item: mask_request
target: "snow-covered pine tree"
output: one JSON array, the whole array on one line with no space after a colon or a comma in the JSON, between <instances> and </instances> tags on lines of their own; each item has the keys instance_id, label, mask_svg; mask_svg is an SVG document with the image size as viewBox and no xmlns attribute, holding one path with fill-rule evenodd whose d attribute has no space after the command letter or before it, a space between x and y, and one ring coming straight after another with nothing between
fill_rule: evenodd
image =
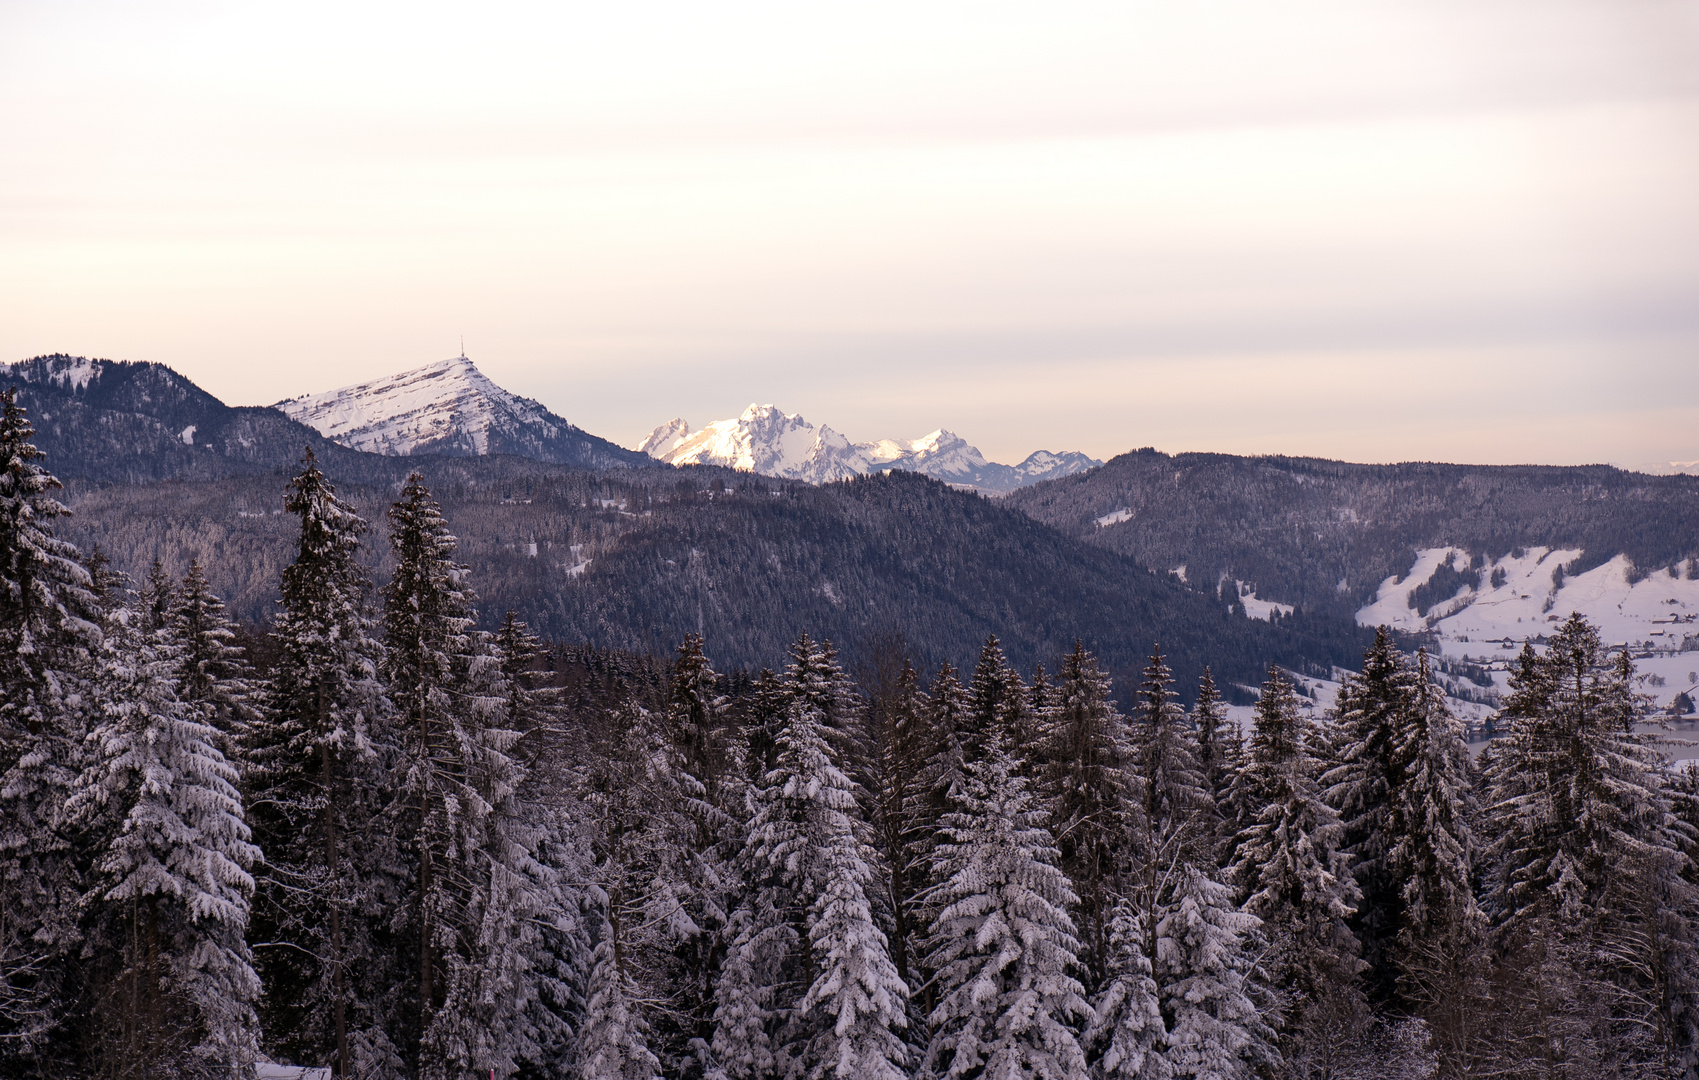
<instances>
[{"instance_id":1,"label":"snow-covered pine tree","mask_svg":"<svg viewBox=\"0 0 1699 1080\"><path fill-rule=\"evenodd\" d=\"M717 689L718 676L704 651L704 641L700 635L690 632L678 648L672 674L668 726L686 772L701 789L700 797L715 805L719 804L718 789L727 771L728 754L725 744L725 724L726 698Z\"/></svg>"},{"instance_id":2,"label":"snow-covered pine tree","mask_svg":"<svg viewBox=\"0 0 1699 1080\"><path fill-rule=\"evenodd\" d=\"M773 671L764 667L757 675L742 727L746 787L761 785L766 775L777 764L778 734L783 726L786 709L786 697L782 681Z\"/></svg>"},{"instance_id":3,"label":"snow-covered pine tree","mask_svg":"<svg viewBox=\"0 0 1699 1080\"><path fill-rule=\"evenodd\" d=\"M355 556L367 524L339 497L309 451L285 495L284 508L302 522L297 559L282 574L281 609L273 626L278 655L262 718L249 731L250 822L265 859L255 897L256 958L264 986L262 1024L275 1040L268 1052L300 1060L329 1061L336 1077L392 1075L401 1065L391 1032L403 1006L390 991L406 979L380 939L401 896L402 858L379 816L394 800L387 767L393 748L389 703L376 672L382 653L368 610L368 581Z\"/></svg>"},{"instance_id":4,"label":"snow-covered pine tree","mask_svg":"<svg viewBox=\"0 0 1699 1080\"><path fill-rule=\"evenodd\" d=\"M1191 715L1197 746L1196 756L1204 787L1209 796L1209 804L1206 810L1214 836L1214 848L1217 859L1224 840L1225 814L1232 781L1238 770L1243 748L1237 727L1228 716L1210 670L1207 666L1200 679L1198 693Z\"/></svg>"},{"instance_id":5,"label":"snow-covered pine tree","mask_svg":"<svg viewBox=\"0 0 1699 1080\"><path fill-rule=\"evenodd\" d=\"M1143 924L1143 914L1128 900L1118 900L1109 921L1107 976L1093 1003L1092 1014L1083 1039L1094 1067L1093 1074L1109 1080L1166 1080L1173 1074L1163 1053L1167 1037L1158 986L1153 975L1152 959L1146 952L1150 937Z\"/></svg>"},{"instance_id":6,"label":"snow-covered pine tree","mask_svg":"<svg viewBox=\"0 0 1699 1080\"><path fill-rule=\"evenodd\" d=\"M1138 707L1130 722L1139 812L1136 822L1138 856L1145 869L1138 883L1154 929L1154 914L1174 881L1164 882L1171 868L1185 863L1202 864L1213 856L1212 797L1204 787L1204 779L1196 757L1196 742L1172 689L1172 674L1157 647L1150 657L1138 695Z\"/></svg>"},{"instance_id":7,"label":"snow-covered pine tree","mask_svg":"<svg viewBox=\"0 0 1699 1080\"><path fill-rule=\"evenodd\" d=\"M1257 998L1266 998L1252 983L1253 960L1248 951L1260 921L1233 906L1230 888L1217 879L1213 865L1190 865L1180 868L1180 880L1156 930L1157 954L1154 969L1162 985L1160 1005L1169 1025L1161 1051L1168 1075L1206 1080L1235 1080L1252 1075L1253 1067L1278 1061L1273 1031L1257 1009Z\"/></svg>"},{"instance_id":8,"label":"snow-covered pine tree","mask_svg":"<svg viewBox=\"0 0 1699 1080\"><path fill-rule=\"evenodd\" d=\"M70 513L49 493L62 485L42 464L45 455L31 443L34 432L13 388L0 393L0 1061L1 1071L19 1071L48 1040L74 1001L69 952L77 946L76 910L82 883L63 812L79 771L86 719L82 703L101 643L101 613L92 578L74 545L53 536L53 521Z\"/></svg>"},{"instance_id":9,"label":"snow-covered pine tree","mask_svg":"<svg viewBox=\"0 0 1699 1080\"><path fill-rule=\"evenodd\" d=\"M728 699L718 690L719 676L706 654L702 636L688 633L676 652L665 719L678 806L687 811L689 828L677 833L667 878L670 898L681 910L664 924L673 930L672 954L675 966L668 974L670 1012L679 1019L678 1039L711 1038L714 1008L712 989L718 963L726 948L728 912L735 906L735 884L726 859L737 829L743 824L743 785L738 781L734 748L728 745ZM685 1052L685 1046L678 1045L669 1057Z\"/></svg>"},{"instance_id":10,"label":"snow-covered pine tree","mask_svg":"<svg viewBox=\"0 0 1699 1080\"><path fill-rule=\"evenodd\" d=\"M258 1032L254 1004L260 989L246 937L258 850L251 844L234 768L220 752L210 706L183 700L177 692L185 651L169 619L170 581L157 571L136 609L120 609L109 622L98 685L99 714L90 736L91 758L68 808L92 844L93 874L83 904L101 972L100 1011L119 1028L88 1040L101 1048L98 1069L201 1077L244 1075L256 1058Z\"/></svg>"},{"instance_id":11,"label":"snow-covered pine tree","mask_svg":"<svg viewBox=\"0 0 1699 1080\"><path fill-rule=\"evenodd\" d=\"M416 877L409 906L418 953L414 959L419 1064L422 1075L438 1075L446 1069L444 1031L436 1030L438 1011L447 992L444 974L464 929L470 875L461 863L478 828L482 810L471 790L471 775L481 734L501 707L493 693L489 655L479 656L473 642L473 599L464 580L467 571L452 560L456 542L418 472L408 476L397 501L388 511L394 574L384 589L384 654L379 669L393 705L401 747L396 788L405 810ZM443 1027L454 1029L458 1018L447 1017Z\"/></svg>"},{"instance_id":12,"label":"snow-covered pine tree","mask_svg":"<svg viewBox=\"0 0 1699 1080\"><path fill-rule=\"evenodd\" d=\"M227 759L236 760L249 725L257 714L253 703L257 695L244 649L234 644L236 635L222 600L212 590L198 558L192 561L178 591L169 618L182 650L178 678L178 696L207 710L207 719L219 733L218 746Z\"/></svg>"},{"instance_id":13,"label":"snow-covered pine tree","mask_svg":"<svg viewBox=\"0 0 1699 1080\"><path fill-rule=\"evenodd\" d=\"M928 692L924 708L925 725L929 734L930 753L923 777L926 796L923 835L935 832L945 815L951 811L950 790L963 780L970 753L971 723L968 693L950 664L941 665ZM931 842L924 835L917 853L925 863Z\"/></svg>"},{"instance_id":14,"label":"snow-covered pine tree","mask_svg":"<svg viewBox=\"0 0 1699 1080\"><path fill-rule=\"evenodd\" d=\"M648 1024L642 1012L639 987L626 968L626 954L611 924L604 919L593 957L585 1009L576 1048L577 1064L574 1075L582 1080L661 1080L661 1063L648 1045Z\"/></svg>"},{"instance_id":15,"label":"snow-covered pine tree","mask_svg":"<svg viewBox=\"0 0 1699 1080\"><path fill-rule=\"evenodd\" d=\"M525 769L509 754L519 734L501 726L509 702L499 656L490 637L475 630L475 595L454 557L457 543L421 476L414 472L389 512L395 571L384 591L385 651L380 665L399 724L398 805L415 861L411 937L419 943L415 960L419 1076L428 1080L495 1068L506 1073L560 1051L566 1039L565 1027L540 1001L535 972L541 933L536 924L550 907L551 874L534 859L541 838L518 801Z\"/></svg>"},{"instance_id":16,"label":"snow-covered pine tree","mask_svg":"<svg viewBox=\"0 0 1699 1080\"><path fill-rule=\"evenodd\" d=\"M1691 909L1692 897L1682 877L1685 837L1666 790L1664 762L1651 737L1633 730L1647 708L1633 687L1633 664L1624 654L1611 661L1593 625L1576 613L1554 633L1543 656L1526 646L1498 725L1510 732L1494 746L1486 770L1490 867L1487 903L1509 966L1526 968L1518 1000L1505 1001L1507 1028L1496 1041L1501 1050L1563 1067L1603 1070L1672 1054L1673 999L1657 982L1672 953L1690 948L1660 933L1658 910ZM1540 991L1555 981L1567 987L1561 998Z\"/></svg>"},{"instance_id":17,"label":"snow-covered pine tree","mask_svg":"<svg viewBox=\"0 0 1699 1080\"><path fill-rule=\"evenodd\" d=\"M799 1072L813 1080L904 1080L910 1050L899 1034L907 1025L908 989L889 957L886 937L875 923L867 892L876 879L870 851L856 836L852 818L839 821L828 818L830 827L818 853L823 890L810 913L809 935L815 978L797 1008L809 1030L809 1041L802 1051Z\"/></svg>"},{"instance_id":18,"label":"snow-covered pine tree","mask_svg":"<svg viewBox=\"0 0 1699 1080\"><path fill-rule=\"evenodd\" d=\"M1075 1030L1092 1013L1074 976L1079 947L1067 909L1078 901L1058 866L1054 840L1003 745L1004 732L994 729L955 795L956 809L944 819L944 839L934 850L934 875L940 882L929 899L937 911L930 927L928 966L935 971L939 1000L930 1017L933 1031L923 1068L938 1078L979 1077L1081 1080L1088 1070Z\"/></svg>"},{"instance_id":19,"label":"snow-covered pine tree","mask_svg":"<svg viewBox=\"0 0 1699 1080\"><path fill-rule=\"evenodd\" d=\"M934 848L941 838L944 818L953 810L953 794L966 782L968 694L951 664L943 663L936 674L920 709L926 734L927 757L919 778L919 788L908 853L915 897L920 898L939 883L932 877ZM910 959L910 985L916 989L915 1010L923 1016L929 1015L936 1003L935 986L922 943L928 935L932 905L917 901L911 912L913 950Z\"/></svg>"},{"instance_id":20,"label":"snow-covered pine tree","mask_svg":"<svg viewBox=\"0 0 1699 1080\"><path fill-rule=\"evenodd\" d=\"M1129 855L1128 842L1134 822L1134 790L1127 772L1130 751L1124 720L1113 704L1111 678L1100 670L1095 657L1077 640L1073 651L1063 660L1054 696L1054 712L1046 756L1049 763L1044 785L1051 826L1059 840L1060 865L1078 895L1075 924L1082 943L1080 954L1088 992L1095 994L1110 976L1111 924L1118 898L1123 894Z\"/></svg>"},{"instance_id":21,"label":"snow-covered pine tree","mask_svg":"<svg viewBox=\"0 0 1699 1080\"><path fill-rule=\"evenodd\" d=\"M176 600L176 587L169 575L165 572L162 561L156 558L151 567L148 580L141 593L139 609L134 613L139 617L140 629L151 630L162 629L169 624Z\"/></svg>"},{"instance_id":22,"label":"snow-covered pine tree","mask_svg":"<svg viewBox=\"0 0 1699 1080\"><path fill-rule=\"evenodd\" d=\"M542 642L513 611L508 610L494 636L494 644L501 661L501 672L507 688L507 699L501 726L527 736L548 723L557 704L558 694L545 684L545 672L539 671L539 663L547 655Z\"/></svg>"},{"instance_id":23,"label":"snow-covered pine tree","mask_svg":"<svg viewBox=\"0 0 1699 1080\"><path fill-rule=\"evenodd\" d=\"M1462 731L1432 673L1425 648L1419 652L1408 699L1398 710L1392 759L1399 763L1402 780L1393 790L1385 827L1390 836L1384 852L1384 873L1399 891L1401 919L1392 963L1398 974L1398 1000L1428 1023L1447 1075L1462 1075L1469 1055L1472 1014L1485 1010L1482 954L1484 919L1474 896L1476 842L1472 828L1478 812L1473 793L1472 765Z\"/></svg>"},{"instance_id":24,"label":"snow-covered pine tree","mask_svg":"<svg viewBox=\"0 0 1699 1080\"><path fill-rule=\"evenodd\" d=\"M660 718L627 693L612 708L591 713L580 772L578 838L589 849L596 888L591 895L599 927L587 1012L580 1024L577 1068L590 1071L597 1053L613 1055L628 1068L641 1066L669 1035L680 1044L698 1036L695 1017L668 1006L679 993L676 945L699 935L680 894L698 825L689 811L677 758ZM652 1004L664 1015L681 1014L664 1032L652 1032L646 1016ZM597 1004L598 981L609 997ZM695 987L685 987L683 997L696 999Z\"/></svg>"},{"instance_id":25,"label":"snow-covered pine tree","mask_svg":"<svg viewBox=\"0 0 1699 1080\"><path fill-rule=\"evenodd\" d=\"M977 757L993 729L1000 727L1018 741L1011 746L1012 759L1023 775L1031 763L1028 759L1035 749L1026 687L1018 672L1008 662L995 635L990 635L983 647L969 687L963 742L967 761Z\"/></svg>"},{"instance_id":26,"label":"snow-covered pine tree","mask_svg":"<svg viewBox=\"0 0 1699 1080\"><path fill-rule=\"evenodd\" d=\"M1388 850L1397 840L1390 822L1410 765L1400 726L1415 704L1417 692L1414 672L1397 649L1386 626L1379 627L1373 645L1364 653L1362 670L1346 677L1337 696L1335 710L1341 741L1341 763L1322 778L1327 798L1345 823L1342 846L1347 851L1362 898L1352 924L1362 946L1367 988L1372 1000L1382 1003L1396 998L1398 970L1394 958L1396 938L1403 924L1401 884L1388 866Z\"/></svg>"},{"instance_id":27,"label":"snow-covered pine tree","mask_svg":"<svg viewBox=\"0 0 1699 1080\"><path fill-rule=\"evenodd\" d=\"M888 1076L904 1064L904 1048L896 1033L904 1024L906 989L889 960L884 936L873 923L864 885L872 878L876 854L857 836L855 791L826 735L831 713L846 717L854 703L844 698L847 681L827 645L817 645L804 634L793 647L785 681L789 703L778 739L777 763L753 795L755 810L744 851L752 898L732 919L738 932L720 976L712 1051L720 1067L734 1080L765 1077Z\"/></svg>"},{"instance_id":28,"label":"snow-covered pine tree","mask_svg":"<svg viewBox=\"0 0 1699 1080\"><path fill-rule=\"evenodd\" d=\"M1273 988L1287 996L1289 1004L1280 1022L1288 1057L1305 1054L1307 1043L1326 1034L1312 1028L1337 1016L1361 1012L1357 976L1362 966L1358 944L1347 923L1359 895L1345 855L1338 850L1342 829L1336 812L1322 799L1310 746L1312 724L1301 714L1293 686L1277 668L1271 668L1256 706L1255 729L1233 798L1238 807L1261 806L1251 823L1238 835L1231 879L1245 899L1243 909L1261 919L1269 945L1262 965Z\"/></svg>"},{"instance_id":29,"label":"snow-covered pine tree","mask_svg":"<svg viewBox=\"0 0 1699 1080\"><path fill-rule=\"evenodd\" d=\"M884 886L894 923L889 952L901 978L914 983L913 947L918 894L926 885L924 868L916 864L915 845L926 825L925 802L925 771L933 748L924 713L924 697L919 684L919 675L905 655L892 683L870 703L869 716L875 754L872 776L874 825L887 874Z\"/></svg>"}]
</instances>

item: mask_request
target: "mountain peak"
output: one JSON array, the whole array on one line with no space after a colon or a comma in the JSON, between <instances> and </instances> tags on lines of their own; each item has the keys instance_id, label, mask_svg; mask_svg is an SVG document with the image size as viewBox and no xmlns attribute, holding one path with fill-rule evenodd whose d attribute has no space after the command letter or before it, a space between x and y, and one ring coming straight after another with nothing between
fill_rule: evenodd
<instances>
[{"instance_id":1,"label":"mountain peak","mask_svg":"<svg viewBox=\"0 0 1699 1080\"><path fill-rule=\"evenodd\" d=\"M556 463L594 467L647 462L648 457L615 446L578 429L537 402L505 391L481 372L464 354L369 382L281 401L272 407L334 441L354 449L392 456L513 454Z\"/></svg>"},{"instance_id":2,"label":"mountain peak","mask_svg":"<svg viewBox=\"0 0 1699 1080\"><path fill-rule=\"evenodd\" d=\"M960 487L1000 494L1039 480L1081 471L1102 464L1080 453L1038 451L1019 467L990 462L963 438L941 427L913 441L889 439L857 444L826 425L815 427L798 414L789 414L773 404L751 404L735 419L717 421L695 431L682 417L657 426L638 448L660 460L675 465L697 464L714 465L817 484L892 469L920 472Z\"/></svg>"}]
</instances>

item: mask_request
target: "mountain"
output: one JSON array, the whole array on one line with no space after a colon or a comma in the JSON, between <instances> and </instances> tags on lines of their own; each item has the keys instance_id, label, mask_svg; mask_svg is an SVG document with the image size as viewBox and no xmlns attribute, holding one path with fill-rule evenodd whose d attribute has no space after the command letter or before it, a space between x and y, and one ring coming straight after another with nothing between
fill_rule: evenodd
<instances>
[{"instance_id":1,"label":"mountain","mask_svg":"<svg viewBox=\"0 0 1699 1080\"><path fill-rule=\"evenodd\" d=\"M693 433L686 422L678 418L658 427L638 448L643 452L673 465L711 465L816 484L863 475L873 470L866 453L829 427L817 428L798 415L786 414L772 405L751 405L737 419L717 421Z\"/></svg>"},{"instance_id":2,"label":"mountain","mask_svg":"<svg viewBox=\"0 0 1699 1080\"><path fill-rule=\"evenodd\" d=\"M15 385L37 431L36 445L47 453L57 476L106 483L141 483L169 479L198 479L275 471L300 460L304 447L311 446L327 466L345 475L363 475L362 455L327 441L315 431L265 407L230 407L169 367L155 363L102 360L56 354L0 366L0 387Z\"/></svg>"},{"instance_id":3,"label":"mountain","mask_svg":"<svg viewBox=\"0 0 1699 1080\"><path fill-rule=\"evenodd\" d=\"M647 456L621 447L577 428L535 401L508 393L482 374L464 355L367 383L281 401L272 408L345 447L388 456L479 456L505 454L574 467L601 468L650 464Z\"/></svg>"},{"instance_id":4,"label":"mountain","mask_svg":"<svg viewBox=\"0 0 1699 1080\"><path fill-rule=\"evenodd\" d=\"M553 640L664 655L688 632L701 632L721 668L778 666L799 632L831 639L852 663L870 636L897 627L924 661L971 665L987 634L997 633L1012 660L1028 671L1070 650L1076 637L1098 652L1130 697L1152 642L1159 641L1188 691L1207 663L1224 682L1255 683L1271 660L1323 675L1359 657L1367 637L1347 620L1253 620L1115 553L1061 535L1022 514L920 475L893 472L820 487L712 467L579 471L507 457L435 459L425 476L441 500L480 598L483 622L493 626L509 608ZM177 575L198 555L235 615L259 624L273 615L279 573L293 557L298 523L278 508L284 476L145 486L106 486L69 492L76 514L61 531L82 545L98 542L117 568L143 576L156 556ZM363 555L379 581L388 574L383 518L409 459L386 458L395 473L374 483L333 481L375 527Z\"/></svg>"},{"instance_id":5,"label":"mountain","mask_svg":"<svg viewBox=\"0 0 1699 1080\"><path fill-rule=\"evenodd\" d=\"M1016 467L987 461L979 450L954 433L940 429L918 439L854 443L828 426L815 427L799 415L788 414L772 405L751 405L738 418L713 422L696 432L680 417L658 426L636 449L669 463L713 465L816 484L872 473L895 470L918 472L957 486L997 495L1046 479L1078 473L1102 464L1081 453L1037 451Z\"/></svg>"},{"instance_id":6,"label":"mountain","mask_svg":"<svg viewBox=\"0 0 1699 1080\"><path fill-rule=\"evenodd\" d=\"M1662 705L1699 683L1699 613L1699 476L1653 476L1609 467L1479 466L1424 463L1365 465L1315 459L1160 453L1147 449L1117 457L1098 470L1019 490L1004 502L1074 538L1157 567L1255 617L1293 609L1401 629L1439 652L1457 678L1453 691L1489 702L1501 696L1522 641L1541 641L1547 630L1575 610L1589 617L1610 641L1630 647Z\"/></svg>"}]
</instances>

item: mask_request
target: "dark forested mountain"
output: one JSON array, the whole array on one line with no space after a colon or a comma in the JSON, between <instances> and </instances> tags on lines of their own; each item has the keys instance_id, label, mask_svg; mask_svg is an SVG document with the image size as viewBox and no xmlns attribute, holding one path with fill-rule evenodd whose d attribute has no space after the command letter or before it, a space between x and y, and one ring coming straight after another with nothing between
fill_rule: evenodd
<instances>
[{"instance_id":1,"label":"dark forested mountain","mask_svg":"<svg viewBox=\"0 0 1699 1080\"><path fill-rule=\"evenodd\" d=\"M1047 482L1009 495L1004 503L1075 538L1164 570L1180 569L1195 588L1215 593L1223 582L1243 581L1262 598L1347 616L1372 599L1384 578L1409 573L1418 549L1453 545L1491 560L1534 545L1583 550L1583 557L1565 570L1579 573L1623 554L1642 572L1674 566L1699 553L1699 476L1649 476L1608 467L1476 466L1424 463L1362 465L1317 459L1196 454L1169 455L1146 449L1119 456L1092 472Z\"/></svg>"},{"instance_id":2,"label":"dark forested mountain","mask_svg":"<svg viewBox=\"0 0 1699 1080\"><path fill-rule=\"evenodd\" d=\"M656 465L648 456L620 448L554 417L533 402L506 395L498 402L450 396L440 420L478 422L481 441L467 445L446 436L401 450L390 444L352 448L272 407L230 407L166 365L53 355L0 366L0 383L20 386L19 404L26 408L37 429L36 440L58 476L114 483L141 483L166 479L199 479L270 472L294 467L307 445L336 476L382 483L392 470L381 461L384 453L436 454L515 453L549 462L587 468ZM415 410L411 419L427 424L429 409ZM427 396L415 386L414 398Z\"/></svg>"},{"instance_id":3,"label":"dark forested mountain","mask_svg":"<svg viewBox=\"0 0 1699 1080\"><path fill-rule=\"evenodd\" d=\"M228 406L166 365L51 355L0 366L0 383L19 386L18 399L36 428L35 443L46 453L56 476L112 483L143 483L165 479L197 479L270 472L294 465L305 446L311 446L327 466L346 474L364 475L362 458L373 457L343 448L270 408Z\"/></svg>"},{"instance_id":4,"label":"dark forested mountain","mask_svg":"<svg viewBox=\"0 0 1699 1080\"><path fill-rule=\"evenodd\" d=\"M1211 663L1232 682L1251 683L1271 660L1326 670L1361 653L1357 631L1345 620L1294 618L1273 624L1228 615L1225 606L1121 555L1070 539L992 501L913 474L882 475L818 487L707 468L573 472L512 458L386 460L391 474L342 484L339 491L372 519L395 498L409 468L424 468L478 582L485 623L511 608L548 638L660 653L688 631L704 634L723 664L771 665L804 628L852 650L869 633L899 627L928 662L964 663L993 632L1018 664L1049 663L1081 637L1116 674L1128 674L1159 639L1185 684ZM295 525L281 510L282 476L134 487L77 488L66 533L85 545L98 544L120 569L142 574L156 556L175 574L197 555L236 615L253 622L270 618L280 572L293 555ZM375 570L384 544L377 536L365 549Z\"/></svg>"}]
</instances>

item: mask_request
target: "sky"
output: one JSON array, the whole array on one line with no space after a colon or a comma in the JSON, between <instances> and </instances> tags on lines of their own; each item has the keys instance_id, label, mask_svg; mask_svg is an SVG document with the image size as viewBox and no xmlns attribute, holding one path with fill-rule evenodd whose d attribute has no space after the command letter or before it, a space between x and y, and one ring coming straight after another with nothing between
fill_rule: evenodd
<instances>
[{"instance_id":1,"label":"sky","mask_svg":"<svg viewBox=\"0 0 1699 1080\"><path fill-rule=\"evenodd\" d=\"M674 415L699 425L768 401L861 440L954 430L1000 461L1037 450L1288 453L1367 461L1699 464L1699 0L1281 0L1086 3L740 2L277 4L0 0L0 361L53 352L166 363L232 404L270 404L467 353L488 376L596 433L629 445Z\"/></svg>"}]
</instances>

